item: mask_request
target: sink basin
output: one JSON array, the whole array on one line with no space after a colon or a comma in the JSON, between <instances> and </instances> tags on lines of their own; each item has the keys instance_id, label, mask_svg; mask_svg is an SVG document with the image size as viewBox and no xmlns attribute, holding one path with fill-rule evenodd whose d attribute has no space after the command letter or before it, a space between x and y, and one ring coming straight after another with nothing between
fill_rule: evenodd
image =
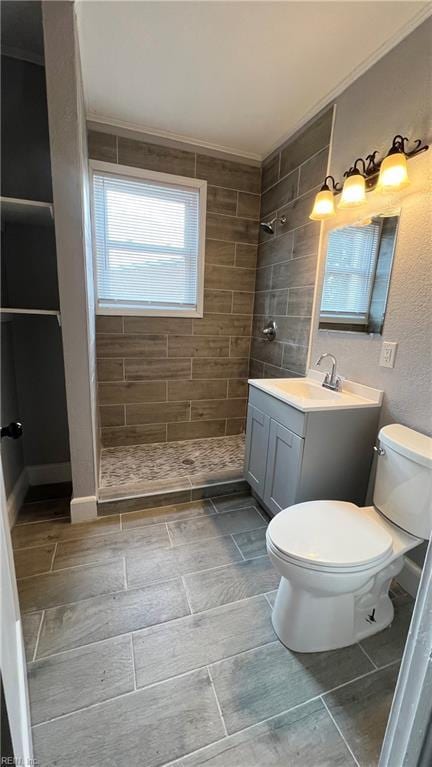
<instances>
[{"instance_id":1,"label":"sink basin","mask_svg":"<svg viewBox=\"0 0 432 767\"><path fill-rule=\"evenodd\" d=\"M352 408L379 407L382 401L383 391L350 381L344 380L341 391L332 391L322 386L323 375L310 370L306 378L250 379L249 384L283 401L304 412L316 410L350 409Z\"/></svg>"}]
</instances>

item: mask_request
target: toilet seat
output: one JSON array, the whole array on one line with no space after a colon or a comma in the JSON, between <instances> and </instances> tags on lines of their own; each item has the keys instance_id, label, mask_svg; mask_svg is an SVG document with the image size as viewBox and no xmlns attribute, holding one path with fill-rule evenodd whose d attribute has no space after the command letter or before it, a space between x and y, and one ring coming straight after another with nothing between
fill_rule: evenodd
<instances>
[{"instance_id":1,"label":"toilet seat","mask_svg":"<svg viewBox=\"0 0 432 767\"><path fill-rule=\"evenodd\" d=\"M352 572L373 567L383 562L392 554L393 540L388 528L355 504L341 501L313 501L294 505L278 513L271 521L267 530L267 540L275 555L288 562L310 569L337 572Z\"/></svg>"}]
</instances>

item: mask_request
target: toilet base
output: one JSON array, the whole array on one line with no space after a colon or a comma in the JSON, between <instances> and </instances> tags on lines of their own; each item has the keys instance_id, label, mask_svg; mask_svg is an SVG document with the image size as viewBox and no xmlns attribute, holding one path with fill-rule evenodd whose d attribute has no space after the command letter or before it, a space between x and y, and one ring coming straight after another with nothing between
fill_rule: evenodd
<instances>
[{"instance_id":1,"label":"toilet base","mask_svg":"<svg viewBox=\"0 0 432 767\"><path fill-rule=\"evenodd\" d=\"M393 571L386 580L374 578L372 587L365 592L349 593L330 595L315 594L299 588L297 583L294 588L286 578L281 578L272 614L272 624L279 639L290 650L303 653L327 651L351 645L386 628L393 621L394 611L388 592Z\"/></svg>"}]
</instances>

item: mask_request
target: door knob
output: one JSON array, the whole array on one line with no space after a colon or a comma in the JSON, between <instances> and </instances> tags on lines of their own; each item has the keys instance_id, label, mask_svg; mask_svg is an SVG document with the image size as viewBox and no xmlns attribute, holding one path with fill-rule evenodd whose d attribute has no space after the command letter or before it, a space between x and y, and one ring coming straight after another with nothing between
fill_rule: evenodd
<instances>
[{"instance_id":1,"label":"door knob","mask_svg":"<svg viewBox=\"0 0 432 767\"><path fill-rule=\"evenodd\" d=\"M8 437L12 439L17 439L21 437L23 433L23 425L19 422L10 422L9 425L1 427L1 440L4 437Z\"/></svg>"}]
</instances>

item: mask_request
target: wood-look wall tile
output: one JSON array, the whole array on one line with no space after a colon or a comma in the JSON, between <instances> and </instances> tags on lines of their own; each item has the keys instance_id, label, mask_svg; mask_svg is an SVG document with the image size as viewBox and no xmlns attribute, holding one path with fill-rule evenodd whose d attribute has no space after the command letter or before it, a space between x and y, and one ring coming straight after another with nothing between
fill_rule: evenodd
<instances>
[{"instance_id":1,"label":"wood-look wall tile","mask_svg":"<svg viewBox=\"0 0 432 767\"><path fill-rule=\"evenodd\" d=\"M249 374L251 378L259 379L264 377L264 364L262 361L258 360L253 357L253 353L254 349L252 348L251 352L251 356Z\"/></svg>"},{"instance_id":2,"label":"wood-look wall tile","mask_svg":"<svg viewBox=\"0 0 432 767\"><path fill-rule=\"evenodd\" d=\"M217 399L225 397L227 393L227 384L225 380L207 380L201 381L197 380L173 381L168 381L168 401L183 401L187 400L191 401L205 399ZM232 396L246 396L242 394L233 395Z\"/></svg>"},{"instance_id":3,"label":"wood-look wall tile","mask_svg":"<svg viewBox=\"0 0 432 767\"><path fill-rule=\"evenodd\" d=\"M238 379L228 380L228 398L247 398L248 394L248 384L247 379L242 380Z\"/></svg>"},{"instance_id":4,"label":"wood-look wall tile","mask_svg":"<svg viewBox=\"0 0 432 767\"><path fill-rule=\"evenodd\" d=\"M105 383L100 383L98 388L99 402L103 405L109 405L125 403L154 402L161 402L167 400L167 383L164 381L140 382Z\"/></svg>"},{"instance_id":5,"label":"wood-look wall tile","mask_svg":"<svg viewBox=\"0 0 432 767\"><path fill-rule=\"evenodd\" d=\"M125 378L129 381L148 381L176 379L185 379L191 377L191 358L176 358L156 359L136 358L125 359Z\"/></svg>"},{"instance_id":6,"label":"wood-look wall tile","mask_svg":"<svg viewBox=\"0 0 432 767\"><path fill-rule=\"evenodd\" d=\"M260 244L258 255L258 267L260 268L291 259L293 250L294 232L290 231L283 235L272 239L265 243Z\"/></svg>"},{"instance_id":7,"label":"wood-look wall tile","mask_svg":"<svg viewBox=\"0 0 432 767\"><path fill-rule=\"evenodd\" d=\"M195 439L225 436L225 420L217 420L215 421L202 421L174 423L167 425L167 441L173 441Z\"/></svg>"},{"instance_id":8,"label":"wood-look wall tile","mask_svg":"<svg viewBox=\"0 0 432 767\"><path fill-rule=\"evenodd\" d=\"M326 175L329 150L327 146L325 148L312 157L300 167L299 194L303 194L309 190L314 188L322 184Z\"/></svg>"},{"instance_id":9,"label":"wood-look wall tile","mask_svg":"<svg viewBox=\"0 0 432 767\"><path fill-rule=\"evenodd\" d=\"M234 285L237 290L244 291L253 291L255 286L255 269L251 269L234 267L230 267L207 264L205 267L205 283L208 289L232 290Z\"/></svg>"},{"instance_id":10,"label":"wood-look wall tile","mask_svg":"<svg viewBox=\"0 0 432 767\"><path fill-rule=\"evenodd\" d=\"M120 334L123 333L123 317L119 316L108 316L96 315L96 334L105 333L113 334L118 333Z\"/></svg>"},{"instance_id":11,"label":"wood-look wall tile","mask_svg":"<svg viewBox=\"0 0 432 767\"><path fill-rule=\"evenodd\" d=\"M123 405L100 405L99 409L100 419L101 426L107 427L112 426L121 426L125 424L125 414Z\"/></svg>"},{"instance_id":12,"label":"wood-look wall tile","mask_svg":"<svg viewBox=\"0 0 432 767\"><path fill-rule=\"evenodd\" d=\"M197 335L191 336L173 336L168 336L168 357L225 357L229 356L229 338L220 336L201 336Z\"/></svg>"},{"instance_id":13,"label":"wood-look wall tile","mask_svg":"<svg viewBox=\"0 0 432 767\"><path fill-rule=\"evenodd\" d=\"M273 210L281 208L295 198L298 194L298 181L299 175L297 169L284 178L283 178L262 195L261 202L261 216L264 217Z\"/></svg>"},{"instance_id":14,"label":"wood-look wall tile","mask_svg":"<svg viewBox=\"0 0 432 767\"><path fill-rule=\"evenodd\" d=\"M207 239L205 249L205 260L206 264L215 264L223 266L233 266L235 257L235 243Z\"/></svg>"},{"instance_id":15,"label":"wood-look wall tile","mask_svg":"<svg viewBox=\"0 0 432 767\"><path fill-rule=\"evenodd\" d=\"M308 287L291 288L288 292L288 302L286 314L292 316L306 316L308 317L312 315L312 312L314 289L313 285Z\"/></svg>"},{"instance_id":16,"label":"wood-look wall tile","mask_svg":"<svg viewBox=\"0 0 432 767\"><path fill-rule=\"evenodd\" d=\"M166 428L165 424L151 424L149 425L140 425L134 426L130 425L122 427L106 427L101 429L101 439L103 447L113 447L166 441Z\"/></svg>"},{"instance_id":17,"label":"wood-look wall tile","mask_svg":"<svg viewBox=\"0 0 432 767\"><path fill-rule=\"evenodd\" d=\"M243 335L250 336L251 316L236 314L236 316L220 314L221 315L214 314L200 319L193 320L193 331L194 335L204 335L208 336L221 335L234 335L238 336Z\"/></svg>"},{"instance_id":18,"label":"wood-look wall tile","mask_svg":"<svg viewBox=\"0 0 432 767\"><path fill-rule=\"evenodd\" d=\"M245 268L256 269L258 246L256 245L252 245L241 243L237 243L236 245L235 266Z\"/></svg>"},{"instance_id":19,"label":"wood-look wall tile","mask_svg":"<svg viewBox=\"0 0 432 767\"><path fill-rule=\"evenodd\" d=\"M304 376L306 367L308 348L307 346L301 346L289 344L284 344L284 349L282 363L283 367Z\"/></svg>"},{"instance_id":20,"label":"wood-look wall tile","mask_svg":"<svg viewBox=\"0 0 432 767\"><path fill-rule=\"evenodd\" d=\"M261 291L270 289L272 284L272 269L271 265L266 267L258 268L256 271L256 280L255 291Z\"/></svg>"},{"instance_id":21,"label":"wood-look wall tile","mask_svg":"<svg viewBox=\"0 0 432 767\"><path fill-rule=\"evenodd\" d=\"M124 380L124 372L123 359L103 359L99 358L97 361L97 377L100 382L107 381L120 381Z\"/></svg>"},{"instance_id":22,"label":"wood-look wall tile","mask_svg":"<svg viewBox=\"0 0 432 767\"><path fill-rule=\"evenodd\" d=\"M212 239L218 239L232 242L257 243L258 239L258 222L249 219L230 216L226 216L210 212L207 216L207 236Z\"/></svg>"},{"instance_id":23,"label":"wood-look wall tile","mask_svg":"<svg viewBox=\"0 0 432 767\"><path fill-rule=\"evenodd\" d=\"M195 165L195 154L191 152L146 142L129 139L119 136L118 139L118 163L124 165L129 165L134 167L185 176L194 177Z\"/></svg>"},{"instance_id":24,"label":"wood-look wall tile","mask_svg":"<svg viewBox=\"0 0 432 767\"><path fill-rule=\"evenodd\" d=\"M211 157L207 155L197 154L197 161L196 174L197 178L206 179L210 184L227 188L251 192L256 194L260 194L261 171L260 168L234 161Z\"/></svg>"},{"instance_id":25,"label":"wood-look wall tile","mask_svg":"<svg viewBox=\"0 0 432 767\"><path fill-rule=\"evenodd\" d=\"M167 355L167 337L164 335L115 335L105 334L97 337L97 356L105 358L110 357L131 357L141 355L146 359L151 358L160 358Z\"/></svg>"},{"instance_id":26,"label":"wood-look wall tile","mask_svg":"<svg viewBox=\"0 0 432 767\"><path fill-rule=\"evenodd\" d=\"M296 199L280 210L280 215L286 218L286 224L278 223L276 230L277 235L283 234L288 231L304 225L309 222L309 216L312 209L315 195L314 191L307 193L303 196Z\"/></svg>"},{"instance_id":27,"label":"wood-look wall tile","mask_svg":"<svg viewBox=\"0 0 432 767\"><path fill-rule=\"evenodd\" d=\"M283 345L277 341L269 343L263 338L256 338L252 338L251 351L251 357L262 362L279 366L282 362L283 349Z\"/></svg>"},{"instance_id":28,"label":"wood-look wall tile","mask_svg":"<svg viewBox=\"0 0 432 767\"><path fill-rule=\"evenodd\" d=\"M212 378L246 378L248 375L248 359L237 359L232 358L228 359L194 359L192 363L192 377L195 379Z\"/></svg>"},{"instance_id":29,"label":"wood-look wall tile","mask_svg":"<svg viewBox=\"0 0 432 767\"><path fill-rule=\"evenodd\" d=\"M248 357L250 352L250 338L247 336L234 336L230 338L229 357Z\"/></svg>"},{"instance_id":30,"label":"wood-look wall tile","mask_svg":"<svg viewBox=\"0 0 432 767\"><path fill-rule=\"evenodd\" d=\"M324 147L329 146L333 112L333 108L331 107L310 125L300 131L281 151L281 157L280 176L283 177L317 152Z\"/></svg>"},{"instance_id":31,"label":"wood-look wall tile","mask_svg":"<svg viewBox=\"0 0 432 767\"><path fill-rule=\"evenodd\" d=\"M203 400L192 403L191 410L191 421L204 420L213 420L227 418L244 417L246 412L246 407L247 403L246 399L222 399L220 400Z\"/></svg>"},{"instance_id":32,"label":"wood-look wall tile","mask_svg":"<svg viewBox=\"0 0 432 767\"><path fill-rule=\"evenodd\" d=\"M258 220L260 215L260 195L243 192L238 192L237 213L238 216Z\"/></svg>"},{"instance_id":33,"label":"wood-look wall tile","mask_svg":"<svg viewBox=\"0 0 432 767\"><path fill-rule=\"evenodd\" d=\"M87 139L88 147L88 155L89 159L115 163L117 160L117 138L114 134L110 134L96 131L89 130Z\"/></svg>"},{"instance_id":34,"label":"wood-look wall tile","mask_svg":"<svg viewBox=\"0 0 432 767\"><path fill-rule=\"evenodd\" d=\"M293 258L296 258L311 255L318 252L320 232L320 222L310 222L310 223L300 228L296 229L293 233L294 240L293 245Z\"/></svg>"},{"instance_id":35,"label":"wood-look wall tile","mask_svg":"<svg viewBox=\"0 0 432 767\"><path fill-rule=\"evenodd\" d=\"M140 316L128 316L124 318L124 332L127 334L179 334L186 335L192 333L192 320L189 318L180 318Z\"/></svg>"},{"instance_id":36,"label":"wood-look wall tile","mask_svg":"<svg viewBox=\"0 0 432 767\"><path fill-rule=\"evenodd\" d=\"M235 190L226 188L208 185L207 190L207 211L231 215L236 215L237 209L237 193Z\"/></svg>"},{"instance_id":37,"label":"wood-look wall tile","mask_svg":"<svg viewBox=\"0 0 432 767\"><path fill-rule=\"evenodd\" d=\"M274 185L278 181L279 177L279 171L280 155L279 151L263 163L262 168L262 192L265 192L269 187Z\"/></svg>"},{"instance_id":38,"label":"wood-look wall tile","mask_svg":"<svg viewBox=\"0 0 432 767\"><path fill-rule=\"evenodd\" d=\"M136 404L126 405L126 422L128 425L141 424L157 424L180 421L187 421L190 417L190 402L164 402L166 403Z\"/></svg>"},{"instance_id":39,"label":"wood-look wall tile","mask_svg":"<svg viewBox=\"0 0 432 767\"><path fill-rule=\"evenodd\" d=\"M272 267L273 271L271 283L272 289L281 288L289 288L309 286L314 286L315 282L316 273L317 255L296 259L281 264L277 264Z\"/></svg>"},{"instance_id":40,"label":"wood-look wall tile","mask_svg":"<svg viewBox=\"0 0 432 767\"><path fill-rule=\"evenodd\" d=\"M253 311L254 303L254 292L234 291L233 294L232 310L233 314L247 314L252 315Z\"/></svg>"},{"instance_id":41,"label":"wood-look wall tile","mask_svg":"<svg viewBox=\"0 0 432 767\"><path fill-rule=\"evenodd\" d=\"M288 293L288 289L280 289L278 290L257 292L255 296L255 307L254 309L255 315L268 315L271 317L282 316L286 316L287 312Z\"/></svg>"},{"instance_id":42,"label":"wood-look wall tile","mask_svg":"<svg viewBox=\"0 0 432 767\"><path fill-rule=\"evenodd\" d=\"M277 323L278 326L277 337L279 341L286 341L293 344L301 346L307 346L309 338L311 319L310 317L279 317ZM268 345L273 347L273 343Z\"/></svg>"},{"instance_id":43,"label":"wood-look wall tile","mask_svg":"<svg viewBox=\"0 0 432 767\"><path fill-rule=\"evenodd\" d=\"M246 418L228 418L226 424L226 436L233 435L242 434L245 432L246 422Z\"/></svg>"},{"instance_id":44,"label":"wood-look wall tile","mask_svg":"<svg viewBox=\"0 0 432 767\"><path fill-rule=\"evenodd\" d=\"M230 290L226 291L222 290L212 290L204 289L204 314L211 313L230 313L232 308L232 293Z\"/></svg>"}]
</instances>

